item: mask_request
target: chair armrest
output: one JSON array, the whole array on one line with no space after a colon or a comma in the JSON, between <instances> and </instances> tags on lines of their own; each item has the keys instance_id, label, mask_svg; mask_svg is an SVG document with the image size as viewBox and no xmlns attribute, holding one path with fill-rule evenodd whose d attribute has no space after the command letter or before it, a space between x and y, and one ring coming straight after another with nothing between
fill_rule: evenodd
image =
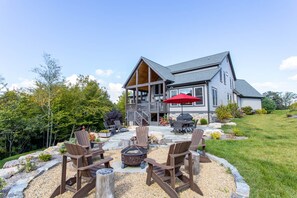
<instances>
[{"instance_id":1,"label":"chair armrest","mask_svg":"<svg viewBox=\"0 0 297 198\"><path fill-rule=\"evenodd\" d=\"M202 145L202 146L206 146L205 139L203 137L201 141Z\"/></svg>"},{"instance_id":2,"label":"chair armrest","mask_svg":"<svg viewBox=\"0 0 297 198\"><path fill-rule=\"evenodd\" d=\"M146 161L147 163L152 165L155 166L159 167L163 169L169 170L174 168L175 167L165 165L163 164L157 163L154 159L148 158L144 159L145 163Z\"/></svg>"},{"instance_id":3,"label":"chair armrest","mask_svg":"<svg viewBox=\"0 0 297 198\"><path fill-rule=\"evenodd\" d=\"M78 159L83 157L83 155L72 155L68 153L67 153L63 155L71 158L73 158Z\"/></svg>"},{"instance_id":4,"label":"chair armrest","mask_svg":"<svg viewBox=\"0 0 297 198\"><path fill-rule=\"evenodd\" d=\"M89 146L85 145L79 145L86 149L89 149Z\"/></svg>"},{"instance_id":5,"label":"chair armrest","mask_svg":"<svg viewBox=\"0 0 297 198\"><path fill-rule=\"evenodd\" d=\"M114 159L110 157L107 158L103 159L95 163L88 166L86 166L78 168L78 170L82 171L90 169L94 167L108 162Z\"/></svg>"},{"instance_id":6,"label":"chair armrest","mask_svg":"<svg viewBox=\"0 0 297 198\"><path fill-rule=\"evenodd\" d=\"M176 157L185 156L191 153L190 152L188 149L188 151L178 154L169 154L170 156L176 158Z\"/></svg>"}]
</instances>

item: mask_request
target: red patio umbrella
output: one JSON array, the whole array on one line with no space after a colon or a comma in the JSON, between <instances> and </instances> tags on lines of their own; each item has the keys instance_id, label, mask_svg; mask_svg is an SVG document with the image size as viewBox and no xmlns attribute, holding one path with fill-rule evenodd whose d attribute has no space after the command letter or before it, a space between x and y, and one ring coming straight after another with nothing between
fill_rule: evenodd
<instances>
[{"instance_id":1,"label":"red patio umbrella","mask_svg":"<svg viewBox=\"0 0 297 198\"><path fill-rule=\"evenodd\" d=\"M201 99L196 97L185 94L179 94L177 95L163 101L166 103L168 103L181 104L181 105L182 115L183 113L183 108L182 104L187 103L190 103L200 101Z\"/></svg>"}]
</instances>

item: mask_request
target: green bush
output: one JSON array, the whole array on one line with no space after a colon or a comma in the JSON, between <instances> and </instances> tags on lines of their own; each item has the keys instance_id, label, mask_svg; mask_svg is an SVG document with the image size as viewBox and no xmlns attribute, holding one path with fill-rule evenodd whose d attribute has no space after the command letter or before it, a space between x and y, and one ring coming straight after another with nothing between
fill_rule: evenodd
<instances>
[{"instance_id":1,"label":"green bush","mask_svg":"<svg viewBox=\"0 0 297 198\"><path fill-rule=\"evenodd\" d=\"M65 144L63 143L59 149L60 154L63 154L67 152L66 147L65 149Z\"/></svg>"},{"instance_id":2,"label":"green bush","mask_svg":"<svg viewBox=\"0 0 297 198\"><path fill-rule=\"evenodd\" d=\"M223 105L219 105L221 106L217 107L215 113L216 111L217 117L222 123L223 120L232 118L232 116L228 107Z\"/></svg>"},{"instance_id":3,"label":"green bush","mask_svg":"<svg viewBox=\"0 0 297 198\"><path fill-rule=\"evenodd\" d=\"M234 135L237 136L243 136L243 133L239 128L235 127L234 126L233 131Z\"/></svg>"},{"instance_id":4,"label":"green bush","mask_svg":"<svg viewBox=\"0 0 297 198\"><path fill-rule=\"evenodd\" d=\"M229 103L227 106L227 107L229 110L233 118L234 117L235 119L236 115L238 115L239 108L237 104L235 103Z\"/></svg>"},{"instance_id":5,"label":"green bush","mask_svg":"<svg viewBox=\"0 0 297 198\"><path fill-rule=\"evenodd\" d=\"M297 111L297 102L294 103L289 106L289 110L292 111Z\"/></svg>"},{"instance_id":6,"label":"green bush","mask_svg":"<svg viewBox=\"0 0 297 198\"><path fill-rule=\"evenodd\" d=\"M0 177L0 191L3 190L4 186L5 188L6 183L4 179ZM1 194L0 192L0 196L1 198Z\"/></svg>"},{"instance_id":7,"label":"green bush","mask_svg":"<svg viewBox=\"0 0 297 198\"><path fill-rule=\"evenodd\" d=\"M200 119L200 124L203 125L207 125L208 123L206 119L205 118L201 118L203 119Z\"/></svg>"},{"instance_id":8,"label":"green bush","mask_svg":"<svg viewBox=\"0 0 297 198\"><path fill-rule=\"evenodd\" d=\"M215 132L211 133L211 138L214 139L220 139L221 137L221 133L219 132Z\"/></svg>"},{"instance_id":9,"label":"green bush","mask_svg":"<svg viewBox=\"0 0 297 198\"><path fill-rule=\"evenodd\" d=\"M254 112L257 114L267 114L267 112L263 107L262 109L258 109Z\"/></svg>"},{"instance_id":10,"label":"green bush","mask_svg":"<svg viewBox=\"0 0 297 198\"><path fill-rule=\"evenodd\" d=\"M45 153L41 153L39 156L39 159L42 161L47 162L45 161L50 161L52 159L52 155L50 154Z\"/></svg>"},{"instance_id":11,"label":"green bush","mask_svg":"<svg viewBox=\"0 0 297 198\"><path fill-rule=\"evenodd\" d=\"M248 106L244 106L246 107L242 107L243 112L247 115L252 115L253 114L253 110L252 107Z\"/></svg>"},{"instance_id":12,"label":"green bush","mask_svg":"<svg viewBox=\"0 0 297 198\"><path fill-rule=\"evenodd\" d=\"M274 101L271 99L266 97L264 98L263 98L262 102L262 106L267 112L269 114L275 110L276 109L276 105L275 101Z\"/></svg>"},{"instance_id":13,"label":"green bush","mask_svg":"<svg viewBox=\"0 0 297 198\"><path fill-rule=\"evenodd\" d=\"M33 162L31 161L32 157L30 156L28 157L26 157L26 161L22 170L21 171L25 170L26 173L28 173L36 169L36 165L35 162Z\"/></svg>"}]
</instances>

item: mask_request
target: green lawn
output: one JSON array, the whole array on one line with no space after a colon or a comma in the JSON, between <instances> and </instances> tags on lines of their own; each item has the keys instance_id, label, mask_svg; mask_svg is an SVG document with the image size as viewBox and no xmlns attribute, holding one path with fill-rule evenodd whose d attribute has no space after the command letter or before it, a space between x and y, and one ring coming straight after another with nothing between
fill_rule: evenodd
<instances>
[{"instance_id":1,"label":"green lawn","mask_svg":"<svg viewBox=\"0 0 297 198\"><path fill-rule=\"evenodd\" d=\"M241 141L230 141L211 140L207 141L207 151L217 156L224 158L236 167L249 185L251 189L250 197L297 197L297 118L287 118L286 115L287 111L276 111L271 114L265 115L256 115L246 116L240 119L234 119L233 121L237 123L237 127L250 139Z\"/></svg>"},{"instance_id":2,"label":"green lawn","mask_svg":"<svg viewBox=\"0 0 297 198\"><path fill-rule=\"evenodd\" d=\"M28 154L33 153L37 151L44 150L42 149L37 149L39 150L35 150L23 153L16 155L6 158L5 158L1 160L0 161L0 170L6 162L9 161L17 159L21 156L27 155Z\"/></svg>"}]
</instances>

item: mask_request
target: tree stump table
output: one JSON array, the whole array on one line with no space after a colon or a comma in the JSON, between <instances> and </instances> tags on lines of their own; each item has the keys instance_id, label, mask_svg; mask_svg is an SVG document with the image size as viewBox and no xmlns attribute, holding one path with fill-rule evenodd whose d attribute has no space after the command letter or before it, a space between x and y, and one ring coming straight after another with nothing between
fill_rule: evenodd
<instances>
[{"instance_id":1,"label":"tree stump table","mask_svg":"<svg viewBox=\"0 0 297 198\"><path fill-rule=\"evenodd\" d=\"M115 193L114 186L114 172L112 168L101 168L103 169L99 169L96 173L96 198L114 198L114 191Z\"/></svg>"},{"instance_id":2,"label":"tree stump table","mask_svg":"<svg viewBox=\"0 0 297 198\"><path fill-rule=\"evenodd\" d=\"M200 154L196 152L191 151L192 155L192 163L193 161L192 169L193 175L198 175L200 171ZM186 172L188 169L189 163L188 159L185 159L184 164Z\"/></svg>"}]
</instances>

